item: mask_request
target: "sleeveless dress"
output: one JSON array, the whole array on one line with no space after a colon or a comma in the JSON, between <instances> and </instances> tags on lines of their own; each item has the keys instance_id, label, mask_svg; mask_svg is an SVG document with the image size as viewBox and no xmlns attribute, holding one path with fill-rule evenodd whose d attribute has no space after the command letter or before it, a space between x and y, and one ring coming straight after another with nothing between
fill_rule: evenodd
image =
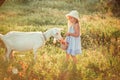
<instances>
[{"instance_id":1,"label":"sleeveless dress","mask_svg":"<svg viewBox=\"0 0 120 80\"><path fill-rule=\"evenodd\" d=\"M73 56L76 56L74 55L78 54L82 53L81 46L81 37L80 36L76 37L70 36L66 36L66 40L68 43L68 47L66 51L67 53ZM74 27L70 26L68 30L68 32L73 33L74 33Z\"/></svg>"}]
</instances>

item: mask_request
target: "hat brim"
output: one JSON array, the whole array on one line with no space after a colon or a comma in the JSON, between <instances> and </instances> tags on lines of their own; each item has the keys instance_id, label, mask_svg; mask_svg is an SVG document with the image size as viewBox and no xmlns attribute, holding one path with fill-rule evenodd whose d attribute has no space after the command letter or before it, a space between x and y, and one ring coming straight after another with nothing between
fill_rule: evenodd
<instances>
[{"instance_id":1,"label":"hat brim","mask_svg":"<svg viewBox=\"0 0 120 80\"><path fill-rule=\"evenodd\" d=\"M80 19L70 14L66 14L67 15L65 15L67 19L69 16L74 18L78 20Z\"/></svg>"}]
</instances>

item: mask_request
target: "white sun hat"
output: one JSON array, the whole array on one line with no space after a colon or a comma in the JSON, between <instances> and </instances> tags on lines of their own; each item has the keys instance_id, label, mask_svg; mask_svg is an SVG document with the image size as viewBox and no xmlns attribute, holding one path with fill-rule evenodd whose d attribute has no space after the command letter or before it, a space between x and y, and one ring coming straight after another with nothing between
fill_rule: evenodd
<instances>
[{"instance_id":1,"label":"white sun hat","mask_svg":"<svg viewBox=\"0 0 120 80\"><path fill-rule=\"evenodd\" d=\"M66 17L70 16L76 18L78 21L79 19L79 14L77 10L73 10L67 14L66 13Z\"/></svg>"}]
</instances>

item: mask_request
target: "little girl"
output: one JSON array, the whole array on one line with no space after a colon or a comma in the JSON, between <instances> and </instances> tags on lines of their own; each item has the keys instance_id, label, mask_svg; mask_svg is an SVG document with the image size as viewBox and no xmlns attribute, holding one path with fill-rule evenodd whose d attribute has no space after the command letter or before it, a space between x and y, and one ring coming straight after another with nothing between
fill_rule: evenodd
<instances>
[{"instance_id":1,"label":"little girl","mask_svg":"<svg viewBox=\"0 0 120 80\"><path fill-rule=\"evenodd\" d=\"M67 46L66 53L66 61L68 61L70 57L71 56L74 62L74 63L78 63L77 62L76 54L78 54L82 52L81 49L81 42L80 33L79 18L78 12L75 10L72 11L66 15L66 17L68 20L68 32L66 34L66 40L65 40L67 44L68 48Z\"/></svg>"}]
</instances>

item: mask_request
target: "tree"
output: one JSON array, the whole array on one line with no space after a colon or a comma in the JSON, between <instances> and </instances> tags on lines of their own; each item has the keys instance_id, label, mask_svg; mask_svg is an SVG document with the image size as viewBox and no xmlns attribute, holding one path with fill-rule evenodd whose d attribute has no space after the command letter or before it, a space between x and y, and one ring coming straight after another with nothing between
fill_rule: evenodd
<instances>
[{"instance_id":1,"label":"tree","mask_svg":"<svg viewBox=\"0 0 120 80\"><path fill-rule=\"evenodd\" d=\"M6 1L4 0L0 0L0 6Z\"/></svg>"},{"instance_id":2,"label":"tree","mask_svg":"<svg viewBox=\"0 0 120 80\"><path fill-rule=\"evenodd\" d=\"M117 16L120 16L120 0L114 0L113 8L112 12Z\"/></svg>"}]
</instances>

